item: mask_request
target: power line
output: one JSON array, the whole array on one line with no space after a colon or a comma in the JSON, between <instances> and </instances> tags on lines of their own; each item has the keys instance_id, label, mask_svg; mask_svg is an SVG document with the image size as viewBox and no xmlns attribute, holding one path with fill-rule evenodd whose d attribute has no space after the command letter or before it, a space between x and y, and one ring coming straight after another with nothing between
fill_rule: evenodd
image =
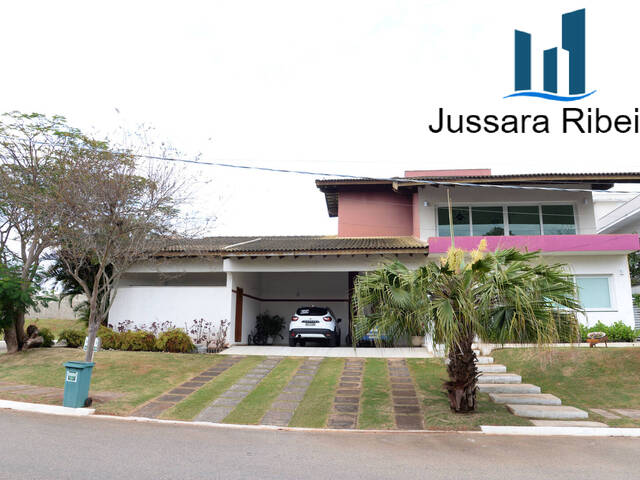
<instances>
[{"instance_id":1,"label":"power line","mask_svg":"<svg viewBox=\"0 0 640 480\"><path fill-rule=\"evenodd\" d=\"M88 151L107 153L115 153L153 160L190 164L259 171L273 173L281 173L294 174L318 177L332 177L342 179L396 182L404 182L434 186L453 186L477 188L495 188L512 190L555 191L585 193L594 193L592 189L563 188L555 187L511 185L480 184L474 183L429 180L398 177L371 177L333 173L266 167L233 164L229 163L186 159L177 157L169 157L145 154L138 154L126 151L122 151L82 147ZM607 191L608 194L632 194L639 195L640 191ZM1 138L20 139L20 137L13 137L5 135L0 135ZM42 144L48 144L45 142L39 142L31 141L31 143Z\"/></svg>"}]
</instances>

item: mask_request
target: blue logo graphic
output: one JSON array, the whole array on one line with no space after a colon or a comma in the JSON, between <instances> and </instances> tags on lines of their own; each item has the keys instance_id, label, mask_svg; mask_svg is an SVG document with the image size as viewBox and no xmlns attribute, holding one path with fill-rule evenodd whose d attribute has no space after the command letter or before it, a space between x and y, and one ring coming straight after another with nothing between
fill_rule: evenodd
<instances>
[{"instance_id":1,"label":"blue logo graphic","mask_svg":"<svg viewBox=\"0 0 640 480\"><path fill-rule=\"evenodd\" d=\"M569 53L569 96L558 95L557 74L557 46L543 51L543 92L531 90L531 33L515 30L515 93L505 96L505 98L525 96L565 102L579 100L592 95L595 90L585 94L585 8L562 15L562 49Z\"/></svg>"}]
</instances>

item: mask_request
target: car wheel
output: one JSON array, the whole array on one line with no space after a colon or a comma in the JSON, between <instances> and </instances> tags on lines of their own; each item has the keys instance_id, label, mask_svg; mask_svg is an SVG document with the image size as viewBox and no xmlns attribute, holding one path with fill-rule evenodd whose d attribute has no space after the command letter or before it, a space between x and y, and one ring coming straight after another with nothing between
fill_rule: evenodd
<instances>
[{"instance_id":1,"label":"car wheel","mask_svg":"<svg viewBox=\"0 0 640 480\"><path fill-rule=\"evenodd\" d=\"M289 346L291 347L295 347L296 345L296 339L290 337L289 340Z\"/></svg>"}]
</instances>

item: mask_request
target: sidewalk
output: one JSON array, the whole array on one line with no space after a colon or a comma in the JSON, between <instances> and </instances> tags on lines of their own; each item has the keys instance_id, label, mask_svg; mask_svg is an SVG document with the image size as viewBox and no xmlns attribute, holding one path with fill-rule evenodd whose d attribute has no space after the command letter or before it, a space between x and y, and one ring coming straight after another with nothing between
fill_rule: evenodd
<instances>
[{"instance_id":1,"label":"sidewalk","mask_svg":"<svg viewBox=\"0 0 640 480\"><path fill-rule=\"evenodd\" d=\"M375 348L331 347L293 347L276 345L260 346L234 345L220 353L223 355L252 355L310 357L356 358L434 358L433 354L423 347Z\"/></svg>"}]
</instances>

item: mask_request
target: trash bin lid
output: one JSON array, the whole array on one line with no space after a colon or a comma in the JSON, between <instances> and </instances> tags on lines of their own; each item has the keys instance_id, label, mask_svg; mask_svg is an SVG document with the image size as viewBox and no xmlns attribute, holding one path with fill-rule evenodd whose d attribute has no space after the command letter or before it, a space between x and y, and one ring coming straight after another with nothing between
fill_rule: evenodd
<instances>
[{"instance_id":1,"label":"trash bin lid","mask_svg":"<svg viewBox=\"0 0 640 480\"><path fill-rule=\"evenodd\" d=\"M72 368L81 369L93 367L96 364L93 362L88 362L68 361L70 362L65 362L63 365L68 368Z\"/></svg>"}]
</instances>

